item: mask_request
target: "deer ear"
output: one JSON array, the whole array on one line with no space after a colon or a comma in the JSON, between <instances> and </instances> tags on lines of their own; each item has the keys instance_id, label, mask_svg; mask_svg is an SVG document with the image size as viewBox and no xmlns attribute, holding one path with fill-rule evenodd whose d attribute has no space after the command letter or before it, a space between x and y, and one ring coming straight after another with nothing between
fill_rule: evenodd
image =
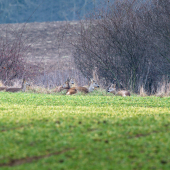
<instances>
[{"instance_id":1,"label":"deer ear","mask_svg":"<svg viewBox=\"0 0 170 170\"><path fill-rule=\"evenodd\" d=\"M113 87L116 88L116 84L113 84Z\"/></svg>"}]
</instances>

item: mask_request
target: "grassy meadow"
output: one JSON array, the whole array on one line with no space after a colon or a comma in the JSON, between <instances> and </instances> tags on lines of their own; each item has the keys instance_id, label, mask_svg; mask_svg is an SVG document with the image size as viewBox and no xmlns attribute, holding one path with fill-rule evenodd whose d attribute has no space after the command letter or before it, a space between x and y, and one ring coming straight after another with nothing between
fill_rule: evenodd
<instances>
[{"instance_id":1,"label":"grassy meadow","mask_svg":"<svg viewBox=\"0 0 170 170\"><path fill-rule=\"evenodd\" d=\"M148 97L130 96L132 97L117 97L110 95L105 95L93 93L89 95L75 95L71 96L50 94L18 93L12 93L0 92L0 170L82 170L170 170L170 97L161 98L152 96Z\"/></svg>"}]
</instances>

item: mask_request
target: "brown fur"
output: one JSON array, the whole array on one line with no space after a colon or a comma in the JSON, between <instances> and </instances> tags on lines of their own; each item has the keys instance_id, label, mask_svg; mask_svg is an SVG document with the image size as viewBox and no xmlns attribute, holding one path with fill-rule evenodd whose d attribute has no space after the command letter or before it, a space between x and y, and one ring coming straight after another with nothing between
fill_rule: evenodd
<instances>
[{"instance_id":1,"label":"brown fur","mask_svg":"<svg viewBox=\"0 0 170 170\"><path fill-rule=\"evenodd\" d=\"M85 87L76 87L77 90L84 93L88 93L89 92L87 88Z\"/></svg>"},{"instance_id":2,"label":"brown fur","mask_svg":"<svg viewBox=\"0 0 170 170\"><path fill-rule=\"evenodd\" d=\"M85 87L77 86L76 85L75 81L72 81L72 87L68 90L66 94L69 95L71 95L76 93L79 92L77 91L82 92L86 94L89 93L89 89ZM94 85L93 89L95 86L98 87L100 86L93 80L91 80L90 84L91 82L90 86L92 84L93 87Z\"/></svg>"},{"instance_id":3,"label":"brown fur","mask_svg":"<svg viewBox=\"0 0 170 170\"><path fill-rule=\"evenodd\" d=\"M14 88L6 88L6 92L17 92L22 90L22 88L16 88L18 87Z\"/></svg>"},{"instance_id":4,"label":"brown fur","mask_svg":"<svg viewBox=\"0 0 170 170\"><path fill-rule=\"evenodd\" d=\"M6 89L6 87L0 87L0 91L2 91Z\"/></svg>"},{"instance_id":5,"label":"brown fur","mask_svg":"<svg viewBox=\"0 0 170 170\"><path fill-rule=\"evenodd\" d=\"M77 86L79 87L73 87L68 90L66 94L69 95L77 93L79 90L79 92L88 93L89 92L87 88L85 87L81 87Z\"/></svg>"},{"instance_id":6,"label":"brown fur","mask_svg":"<svg viewBox=\"0 0 170 170\"><path fill-rule=\"evenodd\" d=\"M68 90L66 94L69 95L71 95L77 93L79 91L84 93L88 93L88 88L79 86L78 87L75 79L72 79L70 80L71 84L71 88L69 89Z\"/></svg>"},{"instance_id":7,"label":"brown fur","mask_svg":"<svg viewBox=\"0 0 170 170\"><path fill-rule=\"evenodd\" d=\"M58 86L52 91L56 93L57 92L61 92L62 88L62 86Z\"/></svg>"},{"instance_id":8,"label":"brown fur","mask_svg":"<svg viewBox=\"0 0 170 170\"><path fill-rule=\"evenodd\" d=\"M76 93L77 93L77 89L74 87L72 88L71 88L67 91L66 95L72 95Z\"/></svg>"},{"instance_id":9,"label":"brown fur","mask_svg":"<svg viewBox=\"0 0 170 170\"><path fill-rule=\"evenodd\" d=\"M17 92L23 90L24 86L25 82L26 83L25 79L23 79L22 86L21 88L16 87L12 87L6 88L5 92L6 91L7 92Z\"/></svg>"},{"instance_id":10,"label":"brown fur","mask_svg":"<svg viewBox=\"0 0 170 170\"><path fill-rule=\"evenodd\" d=\"M118 91L116 95L121 96L130 96L130 92L129 91L121 90L122 91Z\"/></svg>"},{"instance_id":11,"label":"brown fur","mask_svg":"<svg viewBox=\"0 0 170 170\"><path fill-rule=\"evenodd\" d=\"M61 92L62 90L67 90L70 89L70 79L67 79L67 80L63 86L58 86L53 90L53 92ZM63 86L64 86L64 87Z\"/></svg>"},{"instance_id":12,"label":"brown fur","mask_svg":"<svg viewBox=\"0 0 170 170\"><path fill-rule=\"evenodd\" d=\"M78 87L73 87L73 89L77 89L76 90L84 93L88 93L89 92L87 88L86 87L76 86Z\"/></svg>"},{"instance_id":13,"label":"brown fur","mask_svg":"<svg viewBox=\"0 0 170 170\"><path fill-rule=\"evenodd\" d=\"M121 90L117 91L116 89L116 85L114 84L112 84L108 91L109 92L115 94L113 95L122 96L130 96L131 95L129 91L125 90Z\"/></svg>"}]
</instances>

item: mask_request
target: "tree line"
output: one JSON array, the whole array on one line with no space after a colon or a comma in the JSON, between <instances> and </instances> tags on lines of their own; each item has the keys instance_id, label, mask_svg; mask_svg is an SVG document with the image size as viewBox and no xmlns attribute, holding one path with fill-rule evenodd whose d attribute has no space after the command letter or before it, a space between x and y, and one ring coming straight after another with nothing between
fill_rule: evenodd
<instances>
[{"instance_id":1,"label":"tree line","mask_svg":"<svg viewBox=\"0 0 170 170\"><path fill-rule=\"evenodd\" d=\"M163 81L169 82L170 76L170 1L155 0L140 2L136 0L119 0L112 3L107 0L103 8L96 8L87 16L85 20L80 20L77 25L71 24L66 24L66 26L60 34L62 38L64 34L66 35L66 41L70 41L74 48L72 48L74 61L76 67L86 78L90 79L93 75L93 71L95 70L101 83L106 87L111 83L116 84L118 88L122 88L130 90L134 92L139 92L140 88L142 87L150 94L156 93L158 88ZM4 25L4 32L0 39L0 78L7 86L14 78L21 78L25 73L27 77L34 77L42 74L43 70L44 70L41 65L30 65L26 63L27 49L32 47L24 41L23 36L25 26L23 27L21 32L11 32L17 37L12 41ZM75 67L71 61L70 68ZM70 34L68 29L72 32ZM62 39L58 37L59 41Z\"/></svg>"},{"instance_id":2,"label":"tree line","mask_svg":"<svg viewBox=\"0 0 170 170\"><path fill-rule=\"evenodd\" d=\"M75 63L78 69L87 77L92 74L92 72L96 67L99 76L107 85L109 82L116 83L119 88L123 87L124 88L129 89L135 92L139 92L139 90L142 86L148 93L155 93L159 84L162 82L163 78L169 80L170 76L170 1L156 0L141 2L134 0L125 0L121 1L114 1L114 3L107 2L103 8L97 9L87 16L86 20L80 20L81 30L77 34L77 39L72 43L75 49L73 54Z\"/></svg>"}]
</instances>

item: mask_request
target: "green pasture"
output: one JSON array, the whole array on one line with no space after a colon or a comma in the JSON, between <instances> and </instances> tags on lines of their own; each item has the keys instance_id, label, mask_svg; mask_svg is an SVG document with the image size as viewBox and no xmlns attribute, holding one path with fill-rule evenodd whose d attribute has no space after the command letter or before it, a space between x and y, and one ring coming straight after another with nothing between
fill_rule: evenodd
<instances>
[{"instance_id":1,"label":"green pasture","mask_svg":"<svg viewBox=\"0 0 170 170\"><path fill-rule=\"evenodd\" d=\"M0 92L0 170L91 170L170 170L170 97L140 97L136 96L126 97L117 97L109 95L104 95L93 93L89 95L78 95L72 96L49 94L15 93Z\"/></svg>"}]
</instances>

